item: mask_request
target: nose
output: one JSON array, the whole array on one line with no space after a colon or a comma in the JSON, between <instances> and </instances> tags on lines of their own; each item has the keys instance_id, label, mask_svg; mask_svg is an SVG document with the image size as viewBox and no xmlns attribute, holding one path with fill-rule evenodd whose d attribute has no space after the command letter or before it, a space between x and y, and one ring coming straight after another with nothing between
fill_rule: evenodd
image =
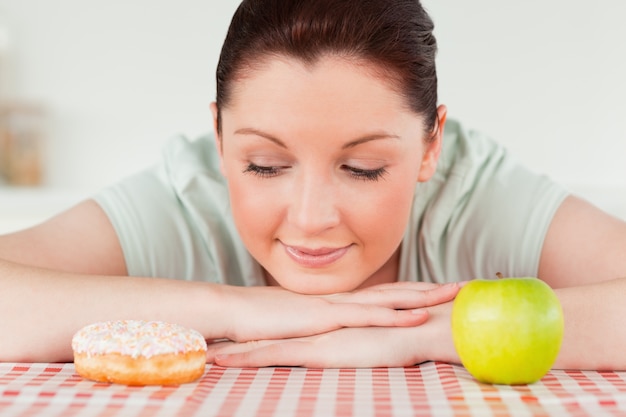
<instances>
[{"instance_id":1,"label":"nose","mask_svg":"<svg viewBox=\"0 0 626 417\"><path fill-rule=\"evenodd\" d=\"M303 174L294 182L293 193L290 203L287 217L288 222L297 228L306 235L316 235L324 231L332 228L338 225L340 221L340 213L337 206L337 196L336 187L333 186L332 178L327 178L313 173Z\"/></svg>"}]
</instances>

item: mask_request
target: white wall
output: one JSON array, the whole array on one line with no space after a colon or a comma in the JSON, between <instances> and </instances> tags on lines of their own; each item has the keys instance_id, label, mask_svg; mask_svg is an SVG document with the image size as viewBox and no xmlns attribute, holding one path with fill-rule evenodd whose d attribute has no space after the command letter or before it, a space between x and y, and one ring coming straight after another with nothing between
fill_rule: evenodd
<instances>
[{"instance_id":1,"label":"white wall","mask_svg":"<svg viewBox=\"0 0 626 417\"><path fill-rule=\"evenodd\" d=\"M208 104L214 97L214 72L220 45L238 0L0 0L0 12L12 32L12 96L43 103L50 113L46 142L46 184L62 187L99 188L157 160L162 142L172 134L183 133L193 137L210 129ZM532 168L567 184L626 186L626 79L626 24L626 3L622 0L531 0L523 2L494 0L424 0L435 21L439 45L440 100L449 106L450 115L486 132L509 147Z\"/></svg>"},{"instance_id":2,"label":"white wall","mask_svg":"<svg viewBox=\"0 0 626 417\"><path fill-rule=\"evenodd\" d=\"M626 186L626 27L626 2L622 0L529 0L525 1L497 0L429 0L424 2L434 18L440 47L439 62L441 100L449 106L451 114L488 133L509 147L528 165L538 171L547 173L560 182L570 184ZM626 195L620 200L626 204Z\"/></svg>"},{"instance_id":3,"label":"white wall","mask_svg":"<svg viewBox=\"0 0 626 417\"><path fill-rule=\"evenodd\" d=\"M158 159L161 144L171 135L183 133L193 137L209 130L211 126L209 104L214 95L214 72L219 52L230 18L238 3L234 0L0 0L0 11L10 26L12 37L13 95L21 99L43 103L49 111L46 168L46 184L62 187L101 187Z\"/></svg>"}]
</instances>

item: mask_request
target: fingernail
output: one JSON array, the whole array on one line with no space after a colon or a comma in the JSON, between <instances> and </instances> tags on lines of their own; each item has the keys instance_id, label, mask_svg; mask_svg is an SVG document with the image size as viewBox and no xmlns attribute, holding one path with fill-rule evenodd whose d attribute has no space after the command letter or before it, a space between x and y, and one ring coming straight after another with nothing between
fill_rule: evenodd
<instances>
[{"instance_id":1,"label":"fingernail","mask_svg":"<svg viewBox=\"0 0 626 417\"><path fill-rule=\"evenodd\" d=\"M214 361L217 362L221 362L222 360L226 360L231 355L227 354L217 354L216 356L215 354Z\"/></svg>"},{"instance_id":2,"label":"fingernail","mask_svg":"<svg viewBox=\"0 0 626 417\"><path fill-rule=\"evenodd\" d=\"M449 290L457 289L459 288L459 284L456 282L452 282L450 283L442 284L439 288L439 289L444 291Z\"/></svg>"},{"instance_id":3,"label":"fingernail","mask_svg":"<svg viewBox=\"0 0 626 417\"><path fill-rule=\"evenodd\" d=\"M411 313L415 315L423 315L427 314L427 310L423 309L415 309L411 310Z\"/></svg>"}]
</instances>

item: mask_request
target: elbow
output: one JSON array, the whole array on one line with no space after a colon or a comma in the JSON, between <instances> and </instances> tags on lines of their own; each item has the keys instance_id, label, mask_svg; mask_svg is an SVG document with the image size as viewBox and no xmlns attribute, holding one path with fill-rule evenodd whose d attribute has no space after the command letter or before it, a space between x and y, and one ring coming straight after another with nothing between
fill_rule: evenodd
<instances>
[{"instance_id":1,"label":"elbow","mask_svg":"<svg viewBox=\"0 0 626 417\"><path fill-rule=\"evenodd\" d=\"M5 339L0 342L0 363L64 363L73 362L73 354L70 348L50 349L45 346L41 347L41 343L16 343L16 340L10 341Z\"/></svg>"}]
</instances>

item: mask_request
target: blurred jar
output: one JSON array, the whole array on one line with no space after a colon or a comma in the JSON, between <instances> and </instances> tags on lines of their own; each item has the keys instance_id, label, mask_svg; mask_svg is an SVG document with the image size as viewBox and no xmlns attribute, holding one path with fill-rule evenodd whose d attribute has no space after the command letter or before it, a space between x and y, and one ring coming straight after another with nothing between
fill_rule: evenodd
<instances>
[{"instance_id":1,"label":"blurred jar","mask_svg":"<svg viewBox=\"0 0 626 417\"><path fill-rule=\"evenodd\" d=\"M43 110L38 106L25 104L0 104L0 173L9 185L29 186L38 185L42 182L42 134Z\"/></svg>"}]
</instances>

